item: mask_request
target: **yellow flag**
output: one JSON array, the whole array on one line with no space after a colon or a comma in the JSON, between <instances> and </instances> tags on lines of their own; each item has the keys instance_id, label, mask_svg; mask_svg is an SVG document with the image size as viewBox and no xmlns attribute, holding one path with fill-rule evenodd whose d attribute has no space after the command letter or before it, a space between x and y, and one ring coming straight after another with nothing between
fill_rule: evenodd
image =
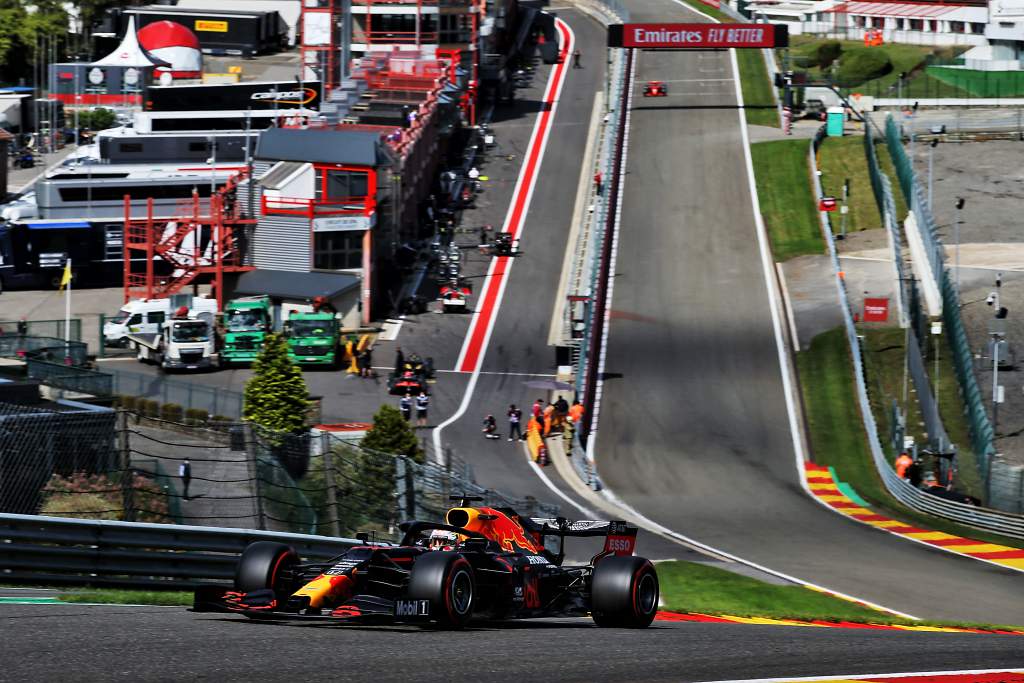
<instances>
[{"instance_id":1,"label":"yellow flag","mask_svg":"<svg viewBox=\"0 0 1024 683\"><path fill-rule=\"evenodd\" d=\"M60 284L59 290L63 292L65 288L71 281L72 277L71 264L70 260L68 260L65 266L64 272L61 279Z\"/></svg>"}]
</instances>

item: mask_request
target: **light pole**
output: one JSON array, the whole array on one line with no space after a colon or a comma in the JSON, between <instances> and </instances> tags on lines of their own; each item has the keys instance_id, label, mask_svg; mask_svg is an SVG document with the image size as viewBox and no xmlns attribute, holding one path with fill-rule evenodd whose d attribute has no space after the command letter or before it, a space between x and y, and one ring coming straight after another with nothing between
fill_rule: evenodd
<instances>
[{"instance_id":1,"label":"light pole","mask_svg":"<svg viewBox=\"0 0 1024 683\"><path fill-rule=\"evenodd\" d=\"M962 222L962 210L965 205L965 199L962 197L958 197L956 202L957 218L954 224L955 240L955 266L957 291L960 292L960 225Z\"/></svg>"},{"instance_id":2,"label":"light pole","mask_svg":"<svg viewBox=\"0 0 1024 683\"><path fill-rule=\"evenodd\" d=\"M937 425L940 419L939 402L939 380L940 368L939 361L940 355L939 338L942 332L942 321L936 321L931 323L931 332L933 336L934 342L935 359L934 376L934 403L936 423Z\"/></svg>"},{"instance_id":3,"label":"light pole","mask_svg":"<svg viewBox=\"0 0 1024 683\"><path fill-rule=\"evenodd\" d=\"M929 146L928 169L928 204L929 212L932 212L933 202L933 162L934 150L940 141L936 138L931 140Z\"/></svg>"},{"instance_id":4,"label":"light pole","mask_svg":"<svg viewBox=\"0 0 1024 683\"><path fill-rule=\"evenodd\" d=\"M208 160L211 166L210 197L211 209L212 211L212 200L215 193L216 179L216 171L215 167L216 163L216 137L212 135L207 137L208 144L211 154L210 158Z\"/></svg>"}]
</instances>

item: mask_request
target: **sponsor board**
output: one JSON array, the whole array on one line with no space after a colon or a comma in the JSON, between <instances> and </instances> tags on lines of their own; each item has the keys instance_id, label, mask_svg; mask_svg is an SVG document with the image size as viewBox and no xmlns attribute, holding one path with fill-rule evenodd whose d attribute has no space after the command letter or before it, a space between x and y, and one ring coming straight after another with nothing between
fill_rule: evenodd
<instances>
[{"instance_id":1,"label":"sponsor board","mask_svg":"<svg viewBox=\"0 0 1024 683\"><path fill-rule=\"evenodd\" d=\"M659 49L765 48L782 47L788 46L788 27L784 25L762 24L690 24L668 23L612 24L608 30L608 47Z\"/></svg>"},{"instance_id":2,"label":"sponsor board","mask_svg":"<svg viewBox=\"0 0 1024 683\"><path fill-rule=\"evenodd\" d=\"M228 32L228 21L201 20L197 19L194 23L195 31L214 32L224 33Z\"/></svg>"}]
</instances>

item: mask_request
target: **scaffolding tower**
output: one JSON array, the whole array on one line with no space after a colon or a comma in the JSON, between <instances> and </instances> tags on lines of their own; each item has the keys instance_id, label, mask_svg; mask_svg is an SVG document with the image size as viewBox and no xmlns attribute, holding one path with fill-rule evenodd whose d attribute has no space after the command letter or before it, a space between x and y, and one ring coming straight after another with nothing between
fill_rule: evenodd
<instances>
[{"instance_id":1,"label":"scaffolding tower","mask_svg":"<svg viewBox=\"0 0 1024 683\"><path fill-rule=\"evenodd\" d=\"M223 307L223 277L225 273L235 273L253 270L252 266L246 264L245 253L250 231L257 221L251 218L242 218L236 197L238 184L248 176L244 170L232 177L209 198L208 215L203 215L199 194L194 191L191 199L181 204L175 218L154 218L154 201L149 197L144 218L132 218L131 196L125 195L125 216L123 246L124 256L124 302L134 299L166 298L202 281L211 282L219 309ZM171 273L165 276L157 275L154 268L157 257L171 267Z\"/></svg>"}]
</instances>

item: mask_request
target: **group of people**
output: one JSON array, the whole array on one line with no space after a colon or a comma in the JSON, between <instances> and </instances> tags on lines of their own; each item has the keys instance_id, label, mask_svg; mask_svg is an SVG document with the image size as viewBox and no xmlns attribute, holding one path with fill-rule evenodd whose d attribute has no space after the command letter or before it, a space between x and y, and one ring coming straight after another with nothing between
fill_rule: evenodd
<instances>
[{"instance_id":1,"label":"group of people","mask_svg":"<svg viewBox=\"0 0 1024 683\"><path fill-rule=\"evenodd\" d=\"M978 499L956 490L953 485L953 469L949 468L949 476L946 485L940 482L934 471L922 467L921 461L914 458L904 450L896 459L894 465L897 476L925 492L945 499L976 506L982 503Z\"/></svg>"},{"instance_id":2,"label":"group of people","mask_svg":"<svg viewBox=\"0 0 1024 683\"><path fill-rule=\"evenodd\" d=\"M403 417L408 422L412 422L412 412L414 405L416 411L417 427L427 427L427 421L430 397L423 391L420 391L418 395L414 397L410 391L399 399L399 407Z\"/></svg>"},{"instance_id":3,"label":"group of people","mask_svg":"<svg viewBox=\"0 0 1024 683\"><path fill-rule=\"evenodd\" d=\"M543 437L548 437L553 430L558 431L564 428L567 421L575 426L586 412L581 402L576 401L571 405L560 395L554 402L537 399L531 409L531 415L523 432L523 411L514 404L510 405L506 415L509 427L507 440L511 442L515 440L524 441L531 431L536 431ZM483 432L486 438L497 438L497 422L493 414L488 414L483 421Z\"/></svg>"}]
</instances>

